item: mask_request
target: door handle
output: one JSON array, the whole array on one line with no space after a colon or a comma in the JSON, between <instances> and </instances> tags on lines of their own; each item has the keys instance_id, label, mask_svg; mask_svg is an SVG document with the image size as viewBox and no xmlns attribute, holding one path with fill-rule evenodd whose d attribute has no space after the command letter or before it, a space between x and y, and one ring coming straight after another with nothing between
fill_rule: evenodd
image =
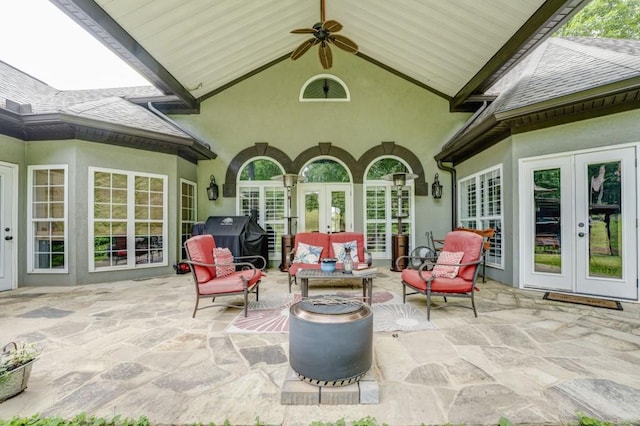
<instances>
[{"instance_id":1,"label":"door handle","mask_svg":"<svg viewBox=\"0 0 640 426\"><path fill-rule=\"evenodd\" d=\"M578 235L580 237L584 237L585 235L585 233L583 232L579 232Z\"/></svg>"},{"instance_id":2,"label":"door handle","mask_svg":"<svg viewBox=\"0 0 640 426\"><path fill-rule=\"evenodd\" d=\"M5 236L5 237L4 239L8 241L12 240L14 238L11 236Z\"/></svg>"}]
</instances>

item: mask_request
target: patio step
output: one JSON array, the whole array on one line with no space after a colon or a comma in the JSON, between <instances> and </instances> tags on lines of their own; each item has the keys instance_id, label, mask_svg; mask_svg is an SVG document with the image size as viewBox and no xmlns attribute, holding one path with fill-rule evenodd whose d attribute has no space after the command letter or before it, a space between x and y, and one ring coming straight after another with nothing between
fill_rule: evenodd
<instances>
[{"instance_id":1,"label":"patio step","mask_svg":"<svg viewBox=\"0 0 640 426\"><path fill-rule=\"evenodd\" d=\"M379 404L379 386L371 369L356 383L347 386L337 387L324 387L314 385L301 381L291 367L289 367L282 387L281 396L281 405L344 405L367 404Z\"/></svg>"}]
</instances>

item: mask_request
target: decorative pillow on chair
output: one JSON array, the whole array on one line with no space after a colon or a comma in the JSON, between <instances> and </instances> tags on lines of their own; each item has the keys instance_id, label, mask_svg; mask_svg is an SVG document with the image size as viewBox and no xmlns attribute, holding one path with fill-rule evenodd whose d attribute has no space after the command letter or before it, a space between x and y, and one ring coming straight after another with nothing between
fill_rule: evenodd
<instances>
[{"instance_id":1,"label":"decorative pillow on chair","mask_svg":"<svg viewBox=\"0 0 640 426\"><path fill-rule=\"evenodd\" d=\"M300 263L315 264L319 263L323 248L319 246L313 246L308 244L302 243L298 243L294 258L293 263Z\"/></svg>"},{"instance_id":2,"label":"decorative pillow on chair","mask_svg":"<svg viewBox=\"0 0 640 426\"><path fill-rule=\"evenodd\" d=\"M357 242L356 240L344 243L332 243L332 246L335 257L338 258L338 262L344 262L346 252L345 248L350 248L350 254L354 264L358 263L359 261L357 246Z\"/></svg>"},{"instance_id":3,"label":"decorative pillow on chair","mask_svg":"<svg viewBox=\"0 0 640 426\"><path fill-rule=\"evenodd\" d=\"M235 272L234 258L231 252L228 248L220 248L216 247L213 252L214 262L217 264L216 269L216 277L222 277L227 276Z\"/></svg>"},{"instance_id":4,"label":"decorative pillow on chair","mask_svg":"<svg viewBox=\"0 0 640 426\"><path fill-rule=\"evenodd\" d=\"M432 274L433 277L450 278L454 278L458 275L459 266L454 266L450 264L459 264L464 256L464 252L454 252L442 251L438 257L436 264L433 269Z\"/></svg>"}]
</instances>

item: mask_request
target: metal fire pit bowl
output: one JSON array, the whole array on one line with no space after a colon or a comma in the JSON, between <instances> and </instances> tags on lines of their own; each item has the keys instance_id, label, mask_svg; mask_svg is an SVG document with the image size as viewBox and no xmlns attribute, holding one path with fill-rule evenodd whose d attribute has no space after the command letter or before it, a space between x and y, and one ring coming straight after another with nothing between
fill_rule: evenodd
<instances>
[{"instance_id":1,"label":"metal fire pit bowl","mask_svg":"<svg viewBox=\"0 0 640 426\"><path fill-rule=\"evenodd\" d=\"M357 382L372 366L373 317L371 309L360 300L338 296L314 296L295 303L290 309L289 340L289 358L291 366L301 380L319 386L344 386Z\"/></svg>"}]
</instances>

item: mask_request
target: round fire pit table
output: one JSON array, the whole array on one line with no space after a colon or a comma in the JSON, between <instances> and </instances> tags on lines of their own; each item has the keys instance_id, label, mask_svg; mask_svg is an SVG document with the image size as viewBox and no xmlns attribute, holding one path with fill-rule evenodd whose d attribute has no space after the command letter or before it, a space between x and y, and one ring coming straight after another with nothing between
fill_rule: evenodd
<instances>
[{"instance_id":1,"label":"round fire pit table","mask_svg":"<svg viewBox=\"0 0 640 426\"><path fill-rule=\"evenodd\" d=\"M319 386L344 386L357 382L372 366L373 315L371 309L359 299L337 296L316 296L304 299L290 307L289 340L289 358L291 366L301 380Z\"/></svg>"}]
</instances>

